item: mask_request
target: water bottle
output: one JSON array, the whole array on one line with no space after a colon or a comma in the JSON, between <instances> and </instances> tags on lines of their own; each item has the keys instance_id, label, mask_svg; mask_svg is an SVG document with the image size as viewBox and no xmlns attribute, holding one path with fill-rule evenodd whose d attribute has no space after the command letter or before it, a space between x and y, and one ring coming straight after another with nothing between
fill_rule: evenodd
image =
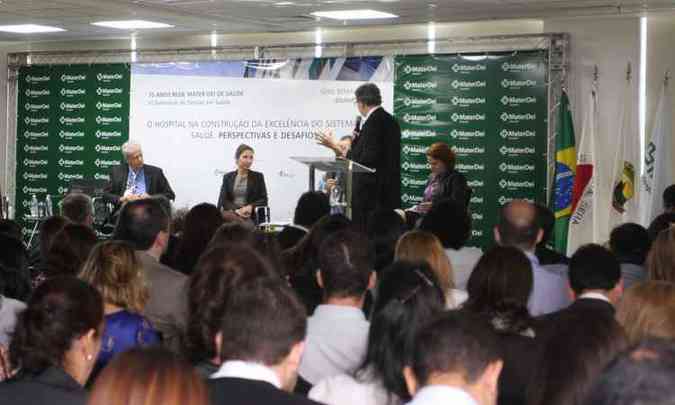
<instances>
[{"instance_id":1,"label":"water bottle","mask_svg":"<svg viewBox=\"0 0 675 405\"><path fill-rule=\"evenodd\" d=\"M49 217L53 216L53 207L51 197L48 193L45 199L46 211L45 213L47 217Z\"/></svg>"},{"instance_id":2,"label":"water bottle","mask_svg":"<svg viewBox=\"0 0 675 405\"><path fill-rule=\"evenodd\" d=\"M30 216L34 218L37 218L39 213L39 207L37 197L34 193L31 198L30 211Z\"/></svg>"}]
</instances>

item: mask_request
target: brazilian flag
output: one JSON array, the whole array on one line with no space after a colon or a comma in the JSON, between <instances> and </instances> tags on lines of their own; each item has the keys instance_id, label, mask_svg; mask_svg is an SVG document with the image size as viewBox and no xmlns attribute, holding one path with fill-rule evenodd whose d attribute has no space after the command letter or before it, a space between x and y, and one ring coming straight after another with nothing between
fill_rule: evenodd
<instances>
[{"instance_id":1,"label":"brazilian flag","mask_svg":"<svg viewBox=\"0 0 675 405\"><path fill-rule=\"evenodd\" d=\"M572 211L573 188L576 171L576 154L574 130L572 117L569 107L569 102L567 93L563 90L559 107L555 143L555 177L550 204L555 215L555 221L552 240L554 249L563 254L567 253L567 240L569 221Z\"/></svg>"}]
</instances>

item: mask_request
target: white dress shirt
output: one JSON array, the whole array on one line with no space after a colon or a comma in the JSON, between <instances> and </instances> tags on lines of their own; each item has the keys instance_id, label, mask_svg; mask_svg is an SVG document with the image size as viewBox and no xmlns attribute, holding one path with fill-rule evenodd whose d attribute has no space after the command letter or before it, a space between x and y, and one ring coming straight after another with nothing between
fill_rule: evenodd
<instances>
[{"instance_id":1,"label":"white dress shirt","mask_svg":"<svg viewBox=\"0 0 675 405\"><path fill-rule=\"evenodd\" d=\"M18 314L24 310L26 306L23 302L0 295L0 344L6 348L8 348L11 340L11 336L14 330Z\"/></svg>"},{"instance_id":2,"label":"white dress shirt","mask_svg":"<svg viewBox=\"0 0 675 405\"><path fill-rule=\"evenodd\" d=\"M257 380L267 382L275 386L276 388L281 389L281 382L276 372L270 368L262 364L258 363L234 360L236 361L227 361L222 364L218 371L210 376L211 379L224 378L239 378L251 380Z\"/></svg>"},{"instance_id":3,"label":"white dress shirt","mask_svg":"<svg viewBox=\"0 0 675 405\"><path fill-rule=\"evenodd\" d=\"M307 336L304 354L298 371L300 376L312 384L316 384L322 379L341 374L350 374L360 366L364 358L367 346L369 323L366 319L361 309L354 307L324 304L317 307L307 323Z\"/></svg>"},{"instance_id":4,"label":"white dress shirt","mask_svg":"<svg viewBox=\"0 0 675 405\"><path fill-rule=\"evenodd\" d=\"M337 376L331 377L321 381L311 389L308 396L312 400L329 405L345 405L349 404L360 405L397 405L401 403L397 396L388 393L380 381L369 379L365 381L359 381L350 375L344 374Z\"/></svg>"},{"instance_id":5,"label":"white dress shirt","mask_svg":"<svg viewBox=\"0 0 675 405\"><path fill-rule=\"evenodd\" d=\"M479 405L470 394L465 391L458 388L442 385L433 385L422 388L407 405L438 405L442 404L463 405Z\"/></svg>"},{"instance_id":6,"label":"white dress shirt","mask_svg":"<svg viewBox=\"0 0 675 405\"><path fill-rule=\"evenodd\" d=\"M586 292L578 296L578 299L595 299L604 301L608 303L612 304L610 300L603 294L594 292Z\"/></svg>"}]
</instances>

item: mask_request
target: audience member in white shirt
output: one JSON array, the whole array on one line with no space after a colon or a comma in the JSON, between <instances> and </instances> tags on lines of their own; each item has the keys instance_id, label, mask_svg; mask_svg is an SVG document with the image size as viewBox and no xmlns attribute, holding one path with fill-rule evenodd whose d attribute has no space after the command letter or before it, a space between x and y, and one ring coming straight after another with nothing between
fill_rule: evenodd
<instances>
[{"instance_id":1,"label":"audience member in white shirt","mask_svg":"<svg viewBox=\"0 0 675 405\"><path fill-rule=\"evenodd\" d=\"M324 299L323 304L319 305L308 319L307 342L299 370L299 375L309 383L314 384L325 378L345 373L351 374L361 365L366 352L369 324L362 310L367 290L374 287L376 276L369 266L369 250L367 237L362 233L351 231L341 231L332 235L323 242L319 250L319 270L317 280L323 291Z\"/></svg>"},{"instance_id":2,"label":"audience member in white shirt","mask_svg":"<svg viewBox=\"0 0 675 405\"><path fill-rule=\"evenodd\" d=\"M396 262L383 271L377 294L370 326L366 356L363 364L354 374L344 374L328 378L315 385L309 393L311 399L330 405L356 404L363 405L398 405L410 399L403 375L403 367L409 363L414 343L414 336L419 325L425 324L443 311L445 304L445 296L434 274L426 263Z\"/></svg>"},{"instance_id":3,"label":"audience member in white shirt","mask_svg":"<svg viewBox=\"0 0 675 405\"><path fill-rule=\"evenodd\" d=\"M404 374L408 389L415 397L407 405L435 405L442 404L465 405L493 405L497 403L498 382L502 367L498 339L486 323L470 313L453 311L446 313L421 329L417 335L410 365L405 367Z\"/></svg>"}]
</instances>

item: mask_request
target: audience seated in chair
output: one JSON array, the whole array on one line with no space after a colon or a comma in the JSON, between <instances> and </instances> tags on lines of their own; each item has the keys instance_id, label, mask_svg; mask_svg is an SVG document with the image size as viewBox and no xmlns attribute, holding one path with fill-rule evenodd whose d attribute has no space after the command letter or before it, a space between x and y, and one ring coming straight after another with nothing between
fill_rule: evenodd
<instances>
[{"instance_id":1,"label":"audience seated in chair","mask_svg":"<svg viewBox=\"0 0 675 405\"><path fill-rule=\"evenodd\" d=\"M624 288L628 289L633 285L642 282L647 278L646 274L645 263L650 246L647 230L639 224L631 223L625 223L614 228L610 235L609 246L611 250L615 255L620 264Z\"/></svg>"},{"instance_id":2,"label":"audience seated in chair","mask_svg":"<svg viewBox=\"0 0 675 405\"><path fill-rule=\"evenodd\" d=\"M663 281L647 281L626 289L617 307L616 319L624 328L630 342L635 345L642 340L651 337L656 337L668 339L675 339L675 284Z\"/></svg>"},{"instance_id":3,"label":"audience seated in chair","mask_svg":"<svg viewBox=\"0 0 675 405\"><path fill-rule=\"evenodd\" d=\"M301 195L296 205L294 216L293 223L284 227L282 231L278 234L278 240L282 249L289 249L296 245L309 231L314 224L320 219L330 213L330 205L328 197L323 192L317 191L308 191Z\"/></svg>"},{"instance_id":4,"label":"audience seated in chair","mask_svg":"<svg viewBox=\"0 0 675 405\"><path fill-rule=\"evenodd\" d=\"M670 227L660 232L652 244L646 260L647 276L647 280L666 281L671 283L675 283L675 228Z\"/></svg>"}]
</instances>

